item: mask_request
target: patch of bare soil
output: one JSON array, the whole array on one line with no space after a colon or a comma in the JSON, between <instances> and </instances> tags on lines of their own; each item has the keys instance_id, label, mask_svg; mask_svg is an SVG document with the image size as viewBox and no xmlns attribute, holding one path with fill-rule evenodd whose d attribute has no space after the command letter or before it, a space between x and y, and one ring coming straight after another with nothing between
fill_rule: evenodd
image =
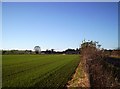
<instances>
[{"instance_id":1,"label":"patch of bare soil","mask_svg":"<svg viewBox=\"0 0 120 89\"><path fill-rule=\"evenodd\" d=\"M69 81L67 87L68 89L71 88L76 88L74 87L81 89L81 88L88 89L90 87L89 76L85 70L84 68L85 68L83 64L85 63L81 61L78 66L74 75L73 76L72 80Z\"/></svg>"}]
</instances>

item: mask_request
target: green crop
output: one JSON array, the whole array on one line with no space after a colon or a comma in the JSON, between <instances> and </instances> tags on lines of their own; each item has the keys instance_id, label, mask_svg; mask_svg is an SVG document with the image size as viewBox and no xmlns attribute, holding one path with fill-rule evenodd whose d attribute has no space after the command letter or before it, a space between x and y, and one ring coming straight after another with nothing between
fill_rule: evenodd
<instances>
[{"instance_id":1,"label":"green crop","mask_svg":"<svg viewBox=\"0 0 120 89\"><path fill-rule=\"evenodd\" d=\"M80 59L79 55L3 55L2 63L3 67L2 76L3 79L2 83L3 87L50 87L48 88L53 87L57 88L61 87L65 87L66 83L70 80L72 76L75 71L75 70L79 63Z\"/></svg>"}]
</instances>

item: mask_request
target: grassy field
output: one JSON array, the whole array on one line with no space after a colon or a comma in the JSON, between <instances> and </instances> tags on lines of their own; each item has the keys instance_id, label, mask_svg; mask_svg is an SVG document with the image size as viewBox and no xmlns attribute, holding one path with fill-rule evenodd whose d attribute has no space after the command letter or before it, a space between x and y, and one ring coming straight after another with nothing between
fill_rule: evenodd
<instances>
[{"instance_id":1,"label":"grassy field","mask_svg":"<svg viewBox=\"0 0 120 89\"><path fill-rule=\"evenodd\" d=\"M80 59L79 55L3 55L3 76L2 74L3 82L3 87L64 87L69 80L70 80L72 76L75 71L75 70L79 63Z\"/></svg>"}]
</instances>

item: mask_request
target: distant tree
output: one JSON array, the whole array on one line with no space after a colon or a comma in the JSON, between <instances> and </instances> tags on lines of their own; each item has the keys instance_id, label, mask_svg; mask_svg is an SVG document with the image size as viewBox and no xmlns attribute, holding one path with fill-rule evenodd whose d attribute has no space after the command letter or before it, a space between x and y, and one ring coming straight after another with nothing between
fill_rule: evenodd
<instances>
[{"instance_id":1,"label":"distant tree","mask_svg":"<svg viewBox=\"0 0 120 89\"><path fill-rule=\"evenodd\" d=\"M32 50L28 51L31 53L29 54L32 54Z\"/></svg>"},{"instance_id":2,"label":"distant tree","mask_svg":"<svg viewBox=\"0 0 120 89\"><path fill-rule=\"evenodd\" d=\"M3 49L2 54L4 54L8 51L4 51Z\"/></svg>"},{"instance_id":3,"label":"distant tree","mask_svg":"<svg viewBox=\"0 0 120 89\"><path fill-rule=\"evenodd\" d=\"M80 48L76 48L76 54L79 54L80 52Z\"/></svg>"},{"instance_id":4,"label":"distant tree","mask_svg":"<svg viewBox=\"0 0 120 89\"><path fill-rule=\"evenodd\" d=\"M45 52L45 54L51 54L51 50L48 50L48 48Z\"/></svg>"},{"instance_id":5,"label":"distant tree","mask_svg":"<svg viewBox=\"0 0 120 89\"><path fill-rule=\"evenodd\" d=\"M75 49L71 49L67 48L69 49L65 50L65 53L68 54L76 54L76 50Z\"/></svg>"},{"instance_id":6,"label":"distant tree","mask_svg":"<svg viewBox=\"0 0 120 89\"><path fill-rule=\"evenodd\" d=\"M51 53L54 53L54 49L51 49Z\"/></svg>"},{"instance_id":7,"label":"distant tree","mask_svg":"<svg viewBox=\"0 0 120 89\"><path fill-rule=\"evenodd\" d=\"M36 54L39 54L41 52L41 48L39 46L35 46L34 49Z\"/></svg>"}]
</instances>

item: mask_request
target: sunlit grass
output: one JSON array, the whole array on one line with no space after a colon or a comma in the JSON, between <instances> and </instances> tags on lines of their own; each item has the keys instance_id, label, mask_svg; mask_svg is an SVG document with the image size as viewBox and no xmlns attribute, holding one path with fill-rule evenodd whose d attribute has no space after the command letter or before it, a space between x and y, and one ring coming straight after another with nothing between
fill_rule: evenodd
<instances>
[{"instance_id":1,"label":"sunlit grass","mask_svg":"<svg viewBox=\"0 0 120 89\"><path fill-rule=\"evenodd\" d=\"M75 71L75 70L78 65L79 61L80 60L79 55L3 55L3 87L37 87L64 87L68 81L69 80L70 80L72 76Z\"/></svg>"}]
</instances>

